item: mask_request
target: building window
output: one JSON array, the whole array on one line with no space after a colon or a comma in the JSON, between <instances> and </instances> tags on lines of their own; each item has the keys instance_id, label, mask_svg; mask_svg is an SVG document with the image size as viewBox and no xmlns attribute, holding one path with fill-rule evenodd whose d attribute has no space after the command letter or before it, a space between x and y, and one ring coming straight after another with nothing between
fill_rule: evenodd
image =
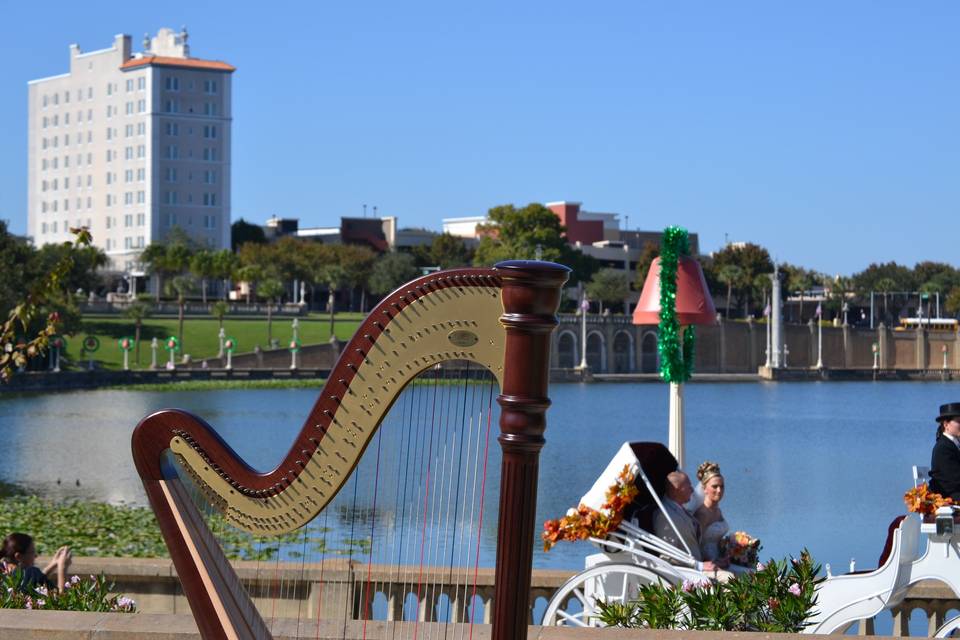
<instances>
[{"instance_id":1,"label":"building window","mask_svg":"<svg viewBox=\"0 0 960 640\"><path fill-rule=\"evenodd\" d=\"M137 171L137 181L142 183L145 179L145 169L143 168L138 168Z\"/></svg>"},{"instance_id":2,"label":"building window","mask_svg":"<svg viewBox=\"0 0 960 640\"><path fill-rule=\"evenodd\" d=\"M42 98L42 106L43 108L47 108L48 102L48 96L46 95L45 94Z\"/></svg>"},{"instance_id":3,"label":"building window","mask_svg":"<svg viewBox=\"0 0 960 640\"><path fill-rule=\"evenodd\" d=\"M216 184L217 178L217 174L215 170L206 170L204 173L204 182L207 184Z\"/></svg>"},{"instance_id":4,"label":"building window","mask_svg":"<svg viewBox=\"0 0 960 640\"><path fill-rule=\"evenodd\" d=\"M216 125L204 125L203 134L204 138L212 139L216 139L217 135L217 129Z\"/></svg>"},{"instance_id":5,"label":"building window","mask_svg":"<svg viewBox=\"0 0 960 640\"><path fill-rule=\"evenodd\" d=\"M125 192L124 197L124 204L129 206L133 204L133 192ZM130 226L129 222L126 226Z\"/></svg>"},{"instance_id":6,"label":"building window","mask_svg":"<svg viewBox=\"0 0 960 640\"><path fill-rule=\"evenodd\" d=\"M136 200L138 204L143 204L145 201L145 192L141 190L137 192L137 196Z\"/></svg>"},{"instance_id":7,"label":"building window","mask_svg":"<svg viewBox=\"0 0 960 640\"><path fill-rule=\"evenodd\" d=\"M145 145L138 145L137 148L137 158L144 158L145 154Z\"/></svg>"},{"instance_id":8,"label":"building window","mask_svg":"<svg viewBox=\"0 0 960 640\"><path fill-rule=\"evenodd\" d=\"M142 99L137 101L137 112L140 113L145 113L146 109L146 105L145 100Z\"/></svg>"},{"instance_id":9,"label":"building window","mask_svg":"<svg viewBox=\"0 0 960 640\"><path fill-rule=\"evenodd\" d=\"M173 191L165 191L165 204L172 205L177 204L177 192Z\"/></svg>"},{"instance_id":10,"label":"building window","mask_svg":"<svg viewBox=\"0 0 960 640\"><path fill-rule=\"evenodd\" d=\"M137 135L141 136L145 135L145 123L142 123L142 122L137 124Z\"/></svg>"},{"instance_id":11,"label":"building window","mask_svg":"<svg viewBox=\"0 0 960 640\"><path fill-rule=\"evenodd\" d=\"M112 140L112 128L108 127L106 130L106 140Z\"/></svg>"},{"instance_id":12,"label":"building window","mask_svg":"<svg viewBox=\"0 0 960 640\"><path fill-rule=\"evenodd\" d=\"M64 189L69 189L69 183L70 179L68 175L66 178L65 176L63 180L64 184Z\"/></svg>"},{"instance_id":13,"label":"building window","mask_svg":"<svg viewBox=\"0 0 960 640\"><path fill-rule=\"evenodd\" d=\"M212 229L216 228L216 216L212 215L204 215L204 228L208 229Z\"/></svg>"},{"instance_id":14,"label":"building window","mask_svg":"<svg viewBox=\"0 0 960 640\"><path fill-rule=\"evenodd\" d=\"M92 187L92 176L93 175L89 174L87 176L87 182L86 186L89 188L90 187Z\"/></svg>"},{"instance_id":15,"label":"building window","mask_svg":"<svg viewBox=\"0 0 960 640\"><path fill-rule=\"evenodd\" d=\"M179 156L178 148L177 145L168 145L166 149L166 159L177 159Z\"/></svg>"},{"instance_id":16,"label":"building window","mask_svg":"<svg viewBox=\"0 0 960 640\"><path fill-rule=\"evenodd\" d=\"M132 124L127 124L125 127L125 137L132 137L134 132L134 125Z\"/></svg>"},{"instance_id":17,"label":"building window","mask_svg":"<svg viewBox=\"0 0 960 640\"><path fill-rule=\"evenodd\" d=\"M132 169L129 169L125 170L125 182L128 183L133 182L134 174L134 173Z\"/></svg>"},{"instance_id":18,"label":"building window","mask_svg":"<svg viewBox=\"0 0 960 640\"><path fill-rule=\"evenodd\" d=\"M113 90L112 85L112 83L107 83L106 90L108 96L112 95Z\"/></svg>"},{"instance_id":19,"label":"building window","mask_svg":"<svg viewBox=\"0 0 960 640\"><path fill-rule=\"evenodd\" d=\"M217 94L217 81L213 80L204 80L204 92L208 94Z\"/></svg>"},{"instance_id":20,"label":"building window","mask_svg":"<svg viewBox=\"0 0 960 640\"><path fill-rule=\"evenodd\" d=\"M106 184L108 185L112 184L112 177L110 172L107 172L106 175Z\"/></svg>"},{"instance_id":21,"label":"building window","mask_svg":"<svg viewBox=\"0 0 960 640\"><path fill-rule=\"evenodd\" d=\"M165 78L165 89L171 91L179 91L179 78L170 76Z\"/></svg>"},{"instance_id":22,"label":"building window","mask_svg":"<svg viewBox=\"0 0 960 640\"><path fill-rule=\"evenodd\" d=\"M209 116L216 116L218 111L217 107L217 103L212 102L208 102L204 104L204 115Z\"/></svg>"},{"instance_id":23,"label":"building window","mask_svg":"<svg viewBox=\"0 0 960 640\"><path fill-rule=\"evenodd\" d=\"M128 101L125 105L125 111L126 115L133 115L134 111L134 102L132 101Z\"/></svg>"},{"instance_id":24,"label":"building window","mask_svg":"<svg viewBox=\"0 0 960 640\"><path fill-rule=\"evenodd\" d=\"M203 206L216 206L216 193L203 193Z\"/></svg>"},{"instance_id":25,"label":"building window","mask_svg":"<svg viewBox=\"0 0 960 640\"><path fill-rule=\"evenodd\" d=\"M166 167L166 174L165 178L167 182L177 182L177 172L176 168L170 167Z\"/></svg>"},{"instance_id":26,"label":"building window","mask_svg":"<svg viewBox=\"0 0 960 640\"><path fill-rule=\"evenodd\" d=\"M134 150L132 146L128 146L126 147L125 148L125 159L128 160L132 160L133 158L133 152Z\"/></svg>"},{"instance_id":27,"label":"building window","mask_svg":"<svg viewBox=\"0 0 960 640\"><path fill-rule=\"evenodd\" d=\"M177 101L172 99L167 99L164 104L164 111L167 113L179 113L179 106Z\"/></svg>"},{"instance_id":28,"label":"building window","mask_svg":"<svg viewBox=\"0 0 960 640\"><path fill-rule=\"evenodd\" d=\"M134 80L129 78L126 82L126 92L130 92L134 90Z\"/></svg>"},{"instance_id":29,"label":"building window","mask_svg":"<svg viewBox=\"0 0 960 640\"><path fill-rule=\"evenodd\" d=\"M124 217L124 226L127 227L132 227L133 225L133 215L131 214L126 214Z\"/></svg>"},{"instance_id":30,"label":"building window","mask_svg":"<svg viewBox=\"0 0 960 640\"><path fill-rule=\"evenodd\" d=\"M174 122L165 122L165 129L166 135L171 136L179 136L179 127L178 123Z\"/></svg>"},{"instance_id":31,"label":"building window","mask_svg":"<svg viewBox=\"0 0 960 640\"><path fill-rule=\"evenodd\" d=\"M88 208L88 209L92 207L92 197L89 197L88 195L86 203L86 208Z\"/></svg>"},{"instance_id":32,"label":"building window","mask_svg":"<svg viewBox=\"0 0 960 640\"><path fill-rule=\"evenodd\" d=\"M58 94L54 93L52 97L52 101L54 106L58 105Z\"/></svg>"},{"instance_id":33,"label":"building window","mask_svg":"<svg viewBox=\"0 0 960 640\"><path fill-rule=\"evenodd\" d=\"M143 213L140 213L136 214L136 222L137 226L144 226L145 222L145 214Z\"/></svg>"}]
</instances>

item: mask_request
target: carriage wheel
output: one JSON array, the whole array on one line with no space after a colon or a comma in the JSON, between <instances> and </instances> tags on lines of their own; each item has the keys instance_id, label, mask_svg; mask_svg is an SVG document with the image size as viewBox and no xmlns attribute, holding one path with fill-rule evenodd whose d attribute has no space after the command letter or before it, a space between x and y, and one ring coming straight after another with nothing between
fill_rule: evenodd
<instances>
[{"instance_id":1,"label":"carriage wheel","mask_svg":"<svg viewBox=\"0 0 960 640\"><path fill-rule=\"evenodd\" d=\"M952 637L952 634L958 629L960 629L960 616L957 616L947 621L938 629L933 637L940 638Z\"/></svg>"},{"instance_id":2,"label":"carriage wheel","mask_svg":"<svg viewBox=\"0 0 960 640\"><path fill-rule=\"evenodd\" d=\"M596 600L601 599L607 603L625 603L636 599L640 586L661 581L671 585L675 580L634 564L612 563L595 566L570 578L556 591L547 606L542 625L548 626L598 627L603 626L598 617L599 613Z\"/></svg>"}]
</instances>

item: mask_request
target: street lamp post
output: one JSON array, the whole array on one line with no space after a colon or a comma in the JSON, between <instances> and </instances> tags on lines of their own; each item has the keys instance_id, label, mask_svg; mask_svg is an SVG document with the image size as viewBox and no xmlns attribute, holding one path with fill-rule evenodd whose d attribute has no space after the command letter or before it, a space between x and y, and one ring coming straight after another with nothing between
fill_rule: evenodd
<instances>
[{"instance_id":1,"label":"street lamp post","mask_svg":"<svg viewBox=\"0 0 960 640\"><path fill-rule=\"evenodd\" d=\"M587 339L586 318L589 308L589 303L584 292L580 305L581 315L581 359L579 368L584 371L587 367Z\"/></svg>"},{"instance_id":2,"label":"street lamp post","mask_svg":"<svg viewBox=\"0 0 960 640\"><path fill-rule=\"evenodd\" d=\"M942 369L945 370L948 368L948 354L949 350L947 345L943 344L941 349L942 351L942 356L943 360L942 365Z\"/></svg>"}]
</instances>

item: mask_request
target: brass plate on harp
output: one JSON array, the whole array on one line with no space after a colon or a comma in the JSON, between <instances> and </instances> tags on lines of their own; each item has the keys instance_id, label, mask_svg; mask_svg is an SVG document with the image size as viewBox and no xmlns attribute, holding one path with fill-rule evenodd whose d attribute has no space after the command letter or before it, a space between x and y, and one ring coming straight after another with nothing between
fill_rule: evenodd
<instances>
[{"instance_id":1,"label":"brass plate on harp","mask_svg":"<svg viewBox=\"0 0 960 640\"><path fill-rule=\"evenodd\" d=\"M171 450L181 457L189 472L214 502L224 507L224 515L233 525L256 534L274 535L294 531L311 521L336 494L347 479L395 398L417 374L446 360L469 360L487 368L502 386L506 332L498 320L503 312L499 288L470 286L439 289L419 298L393 317L358 369L315 453L309 457L296 481L274 496L262 498L249 497L235 490L215 471L207 465L196 450L179 437L171 440Z\"/></svg>"},{"instance_id":2,"label":"brass plate on harp","mask_svg":"<svg viewBox=\"0 0 960 640\"><path fill-rule=\"evenodd\" d=\"M473 347L480 340L476 333L466 330L456 330L449 333L447 337L450 342L455 346L463 348Z\"/></svg>"}]
</instances>

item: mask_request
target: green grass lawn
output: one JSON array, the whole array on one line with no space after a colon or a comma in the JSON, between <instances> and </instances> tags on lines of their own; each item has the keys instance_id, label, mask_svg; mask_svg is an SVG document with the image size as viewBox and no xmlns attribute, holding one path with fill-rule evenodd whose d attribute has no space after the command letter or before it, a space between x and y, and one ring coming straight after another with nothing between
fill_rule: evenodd
<instances>
[{"instance_id":1,"label":"green grass lawn","mask_svg":"<svg viewBox=\"0 0 960 640\"><path fill-rule=\"evenodd\" d=\"M99 367L110 369L122 369L123 355L117 343L120 338L134 335L134 323L125 317L105 316L84 316L81 331L73 336L67 336L67 357L78 366L87 362L88 355L81 356L83 340L87 335L94 335L100 340L100 347L92 357ZM186 317L180 354L189 353L194 361L216 357L218 350L218 321L209 317ZM155 336L161 344L158 353L158 363L162 365L169 358L162 344L168 336L177 336L177 318L147 318L142 324L139 367L136 362L134 350L130 355L130 369L150 367L150 341ZM235 354L251 352L258 343L263 348L268 347L266 317L232 318L228 316L224 322L225 334L238 342ZM299 319L299 336L302 345L325 343L329 340L329 317L324 314L312 314ZM347 340L352 337L364 315L357 313L336 314L335 332L339 340ZM292 337L291 318L285 317L273 320L273 336L284 349Z\"/></svg>"}]
</instances>

